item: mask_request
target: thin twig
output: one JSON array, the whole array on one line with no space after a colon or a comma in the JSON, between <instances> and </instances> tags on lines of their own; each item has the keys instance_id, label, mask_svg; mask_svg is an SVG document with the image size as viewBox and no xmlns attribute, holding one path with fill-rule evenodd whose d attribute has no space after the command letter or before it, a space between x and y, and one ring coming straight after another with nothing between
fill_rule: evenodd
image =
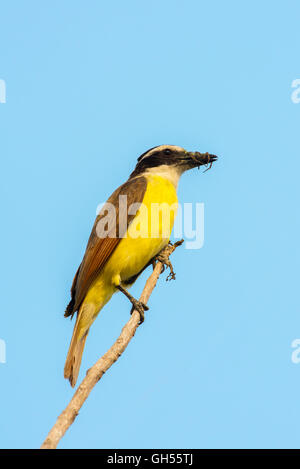
<instances>
[{"instance_id":1,"label":"thin twig","mask_svg":"<svg viewBox=\"0 0 300 469\"><path fill-rule=\"evenodd\" d=\"M59 416L40 449L55 449L67 430L73 423L80 410L93 388L103 375L117 360L122 354L133 337L140 322L140 313L134 310L129 320L123 328L120 335L116 341L108 351L88 370L86 375L76 391L70 402L65 409ZM159 260L155 266L153 271L147 281L139 300L146 304L152 292L163 269L163 263ZM161 253L168 258L175 249L184 242L183 240L176 242L174 245L168 244Z\"/></svg>"}]
</instances>

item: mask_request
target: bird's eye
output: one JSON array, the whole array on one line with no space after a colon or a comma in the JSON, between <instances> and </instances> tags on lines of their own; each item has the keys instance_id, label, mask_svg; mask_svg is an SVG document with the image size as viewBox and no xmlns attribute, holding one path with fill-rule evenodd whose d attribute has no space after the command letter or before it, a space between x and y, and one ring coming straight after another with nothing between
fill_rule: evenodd
<instances>
[{"instance_id":1,"label":"bird's eye","mask_svg":"<svg viewBox=\"0 0 300 469\"><path fill-rule=\"evenodd\" d=\"M172 153L170 149L165 149L164 152L165 155L170 155Z\"/></svg>"}]
</instances>

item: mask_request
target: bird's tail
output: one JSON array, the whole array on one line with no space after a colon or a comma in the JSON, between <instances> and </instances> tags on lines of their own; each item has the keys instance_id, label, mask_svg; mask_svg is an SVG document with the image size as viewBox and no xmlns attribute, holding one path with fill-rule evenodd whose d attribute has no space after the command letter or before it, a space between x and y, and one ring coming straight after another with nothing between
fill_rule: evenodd
<instances>
[{"instance_id":1,"label":"bird's tail","mask_svg":"<svg viewBox=\"0 0 300 469\"><path fill-rule=\"evenodd\" d=\"M72 387L74 387L76 383L78 376L82 358L84 348L86 339L88 334L90 325L93 321L93 317L95 312L94 304L84 304L79 310L74 328L72 337L67 356L64 369L64 377L69 380Z\"/></svg>"}]
</instances>

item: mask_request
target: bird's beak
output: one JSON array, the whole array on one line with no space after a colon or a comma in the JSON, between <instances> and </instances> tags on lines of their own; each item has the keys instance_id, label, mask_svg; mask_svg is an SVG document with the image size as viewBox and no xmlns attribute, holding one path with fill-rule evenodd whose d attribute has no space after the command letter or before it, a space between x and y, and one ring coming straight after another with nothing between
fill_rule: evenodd
<instances>
[{"instance_id":1,"label":"bird's beak","mask_svg":"<svg viewBox=\"0 0 300 469\"><path fill-rule=\"evenodd\" d=\"M191 166L191 168L194 167L199 167L203 165L210 165L209 169L211 167L213 162L217 160L218 158L217 156L209 153L191 152L189 152L187 156L189 162Z\"/></svg>"}]
</instances>

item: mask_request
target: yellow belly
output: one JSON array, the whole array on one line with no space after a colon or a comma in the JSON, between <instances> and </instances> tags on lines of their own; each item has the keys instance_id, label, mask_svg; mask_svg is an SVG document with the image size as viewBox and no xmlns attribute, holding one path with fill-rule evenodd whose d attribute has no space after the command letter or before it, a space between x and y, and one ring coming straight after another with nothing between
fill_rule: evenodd
<instances>
[{"instance_id":1,"label":"yellow belly","mask_svg":"<svg viewBox=\"0 0 300 469\"><path fill-rule=\"evenodd\" d=\"M177 211L177 197L176 190L173 184L165 178L153 175L147 176L147 186L142 205L136 215L129 227L125 237L120 242L98 277L89 290L83 303L93 303L98 311L110 298L112 294L116 291L116 286L125 281L138 274L145 266L168 242L170 237Z\"/></svg>"}]
</instances>

